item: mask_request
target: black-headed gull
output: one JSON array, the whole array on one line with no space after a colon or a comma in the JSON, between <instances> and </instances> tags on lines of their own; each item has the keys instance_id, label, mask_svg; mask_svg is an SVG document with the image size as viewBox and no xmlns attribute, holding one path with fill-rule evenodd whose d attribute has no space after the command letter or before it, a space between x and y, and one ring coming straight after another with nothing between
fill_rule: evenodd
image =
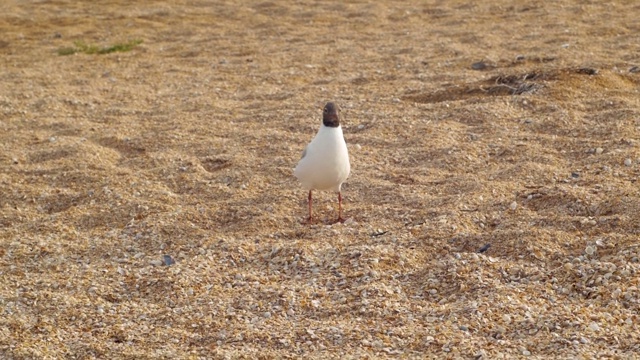
<instances>
[{"instance_id":1,"label":"black-headed gull","mask_svg":"<svg viewBox=\"0 0 640 360\"><path fill-rule=\"evenodd\" d=\"M316 136L306 147L299 162L294 170L294 174L308 192L308 207L309 215L307 222L312 222L312 190L332 190L338 192L339 209L337 222L343 222L342 211L341 185L348 178L350 171L350 165L347 147L340 124L337 106L332 102L328 102L325 106L323 112L323 121Z\"/></svg>"}]
</instances>

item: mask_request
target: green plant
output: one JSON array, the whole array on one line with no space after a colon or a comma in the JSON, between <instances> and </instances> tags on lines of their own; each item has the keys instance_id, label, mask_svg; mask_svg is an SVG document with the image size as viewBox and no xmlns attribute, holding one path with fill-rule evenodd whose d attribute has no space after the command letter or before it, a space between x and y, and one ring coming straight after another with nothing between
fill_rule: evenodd
<instances>
[{"instance_id":1,"label":"green plant","mask_svg":"<svg viewBox=\"0 0 640 360\"><path fill-rule=\"evenodd\" d=\"M116 52L124 52L132 50L133 48L142 43L142 40L136 39L123 43L118 43L110 46L104 47L98 47L97 45L89 44L79 40L74 42L75 47L64 47L57 50L58 55L63 56L70 55L78 53L93 54L106 54Z\"/></svg>"}]
</instances>

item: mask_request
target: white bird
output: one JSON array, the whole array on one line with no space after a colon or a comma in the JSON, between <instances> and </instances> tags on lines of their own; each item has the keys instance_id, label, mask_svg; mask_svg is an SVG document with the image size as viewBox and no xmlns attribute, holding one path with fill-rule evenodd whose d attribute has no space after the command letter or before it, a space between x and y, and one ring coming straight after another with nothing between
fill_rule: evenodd
<instances>
[{"instance_id":1,"label":"white bird","mask_svg":"<svg viewBox=\"0 0 640 360\"><path fill-rule=\"evenodd\" d=\"M342 213L342 205L341 186L350 174L350 165L347 147L340 124L337 106L332 102L328 102L325 106L323 112L323 122L316 136L307 146L293 173L308 192L308 207L309 215L307 220L309 224L312 220L312 190L332 190L338 192L339 209L337 222L343 222Z\"/></svg>"}]
</instances>

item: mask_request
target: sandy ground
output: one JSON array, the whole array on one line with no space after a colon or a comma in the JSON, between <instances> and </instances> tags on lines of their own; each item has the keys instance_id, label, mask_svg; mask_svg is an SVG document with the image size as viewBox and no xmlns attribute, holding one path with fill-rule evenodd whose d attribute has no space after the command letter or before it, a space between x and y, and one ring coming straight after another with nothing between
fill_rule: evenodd
<instances>
[{"instance_id":1,"label":"sandy ground","mask_svg":"<svg viewBox=\"0 0 640 360\"><path fill-rule=\"evenodd\" d=\"M545 358L633 358L640 349L639 135L640 107L640 5L633 1L421 1L340 2L322 1L172 1L5 1L0 6L0 355L9 359L113 358L450 358L454 359ZM335 193L316 193L317 223L302 226L307 197L291 171L321 122L321 107L331 99L341 105L345 135L351 155L352 173L344 187L346 224L330 225L338 206ZM130 52L60 56L56 51L80 41L104 47L136 39L144 41ZM170 255L176 264L163 265L164 255Z\"/></svg>"}]
</instances>

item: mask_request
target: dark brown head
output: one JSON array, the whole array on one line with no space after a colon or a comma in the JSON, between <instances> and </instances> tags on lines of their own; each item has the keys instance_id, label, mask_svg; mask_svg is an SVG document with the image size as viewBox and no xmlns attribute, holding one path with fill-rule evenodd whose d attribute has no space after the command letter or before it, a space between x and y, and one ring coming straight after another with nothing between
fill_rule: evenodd
<instances>
[{"instance_id":1,"label":"dark brown head","mask_svg":"<svg viewBox=\"0 0 640 360\"><path fill-rule=\"evenodd\" d=\"M332 102L328 102L325 106L323 112L323 122L324 126L331 127L340 127L338 112L338 107Z\"/></svg>"}]
</instances>

